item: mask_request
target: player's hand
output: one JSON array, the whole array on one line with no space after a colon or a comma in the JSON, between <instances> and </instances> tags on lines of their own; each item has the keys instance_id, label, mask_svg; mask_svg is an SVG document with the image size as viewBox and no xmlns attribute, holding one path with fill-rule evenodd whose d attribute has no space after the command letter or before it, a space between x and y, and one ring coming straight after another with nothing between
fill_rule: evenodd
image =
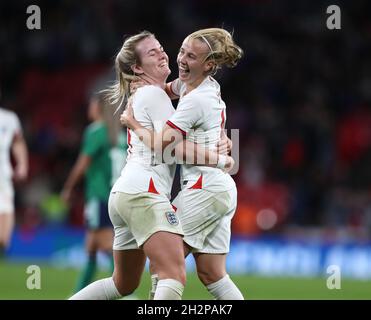
<instances>
[{"instance_id":1,"label":"player's hand","mask_svg":"<svg viewBox=\"0 0 371 320\"><path fill-rule=\"evenodd\" d=\"M225 135L218 141L217 146L217 153L224 155L229 155L232 149L232 141Z\"/></svg>"},{"instance_id":2,"label":"player's hand","mask_svg":"<svg viewBox=\"0 0 371 320\"><path fill-rule=\"evenodd\" d=\"M138 79L131 81L130 86L130 93L133 94L137 91L136 90L145 85L146 85L146 82L143 80L139 78Z\"/></svg>"},{"instance_id":3,"label":"player's hand","mask_svg":"<svg viewBox=\"0 0 371 320\"><path fill-rule=\"evenodd\" d=\"M120 119L121 124L129 128L129 129L133 129L134 115L132 104L131 100L129 99L128 103L123 113L121 114Z\"/></svg>"},{"instance_id":4,"label":"player's hand","mask_svg":"<svg viewBox=\"0 0 371 320\"><path fill-rule=\"evenodd\" d=\"M226 165L225 164L225 169L224 171L228 173L229 172L232 170L235 164L235 163L234 159L230 156L227 156Z\"/></svg>"},{"instance_id":5,"label":"player's hand","mask_svg":"<svg viewBox=\"0 0 371 320\"><path fill-rule=\"evenodd\" d=\"M146 85L156 85L156 81L150 77L144 74L140 74L142 75L136 77L136 79L131 81L130 86L130 92L131 94L135 93L137 89Z\"/></svg>"}]
</instances>

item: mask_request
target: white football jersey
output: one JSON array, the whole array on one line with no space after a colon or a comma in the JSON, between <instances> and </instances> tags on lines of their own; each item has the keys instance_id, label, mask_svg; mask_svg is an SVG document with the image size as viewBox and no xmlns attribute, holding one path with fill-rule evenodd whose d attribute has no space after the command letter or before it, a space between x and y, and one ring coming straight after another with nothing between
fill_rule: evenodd
<instances>
[{"instance_id":1,"label":"white football jersey","mask_svg":"<svg viewBox=\"0 0 371 320\"><path fill-rule=\"evenodd\" d=\"M133 194L145 192L152 192L165 195L170 199L171 190L175 172L176 164L171 165L165 164L156 164L154 153L143 143L133 131L128 129L128 153L125 166L121 173L120 177L113 186L112 191L124 192L129 194ZM165 91L158 87L151 85L140 87L133 96L133 109L135 119L145 128L160 132L168 119L175 111L171 102Z\"/></svg>"},{"instance_id":2,"label":"white football jersey","mask_svg":"<svg viewBox=\"0 0 371 320\"><path fill-rule=\"evenodd\" d=\"M184 95L186 87L179 79L173 81L171 88L174 93L180 96L180 98L177 109L167 122L168 125L178 130L190 141L201 145L209 149L215 149L221 135L221 130L224 129L226 118L226 106L224 102L221 98L220 87L216 80L211 77L207 77L197 88ZM181 166L181 180L182 188L205 189L214 192L220 192L227 191L235 187L235 183L229 174L223 172L221 169L202 166L186 165Z\"/></svg>"},{"instance_id":3,"label":"white football jersey","mask_svg":"<svg viewBox=\"0 0 371 320\"><path fill-rule=\"evenodd\" d=\"M10 159L10 151L14 137L17 133L18 134L22 132L20 122L18 116L14 112L10 111L0 108L0 178L11 179L12 175L12 167Z\"/></svg>"}]
</instances>

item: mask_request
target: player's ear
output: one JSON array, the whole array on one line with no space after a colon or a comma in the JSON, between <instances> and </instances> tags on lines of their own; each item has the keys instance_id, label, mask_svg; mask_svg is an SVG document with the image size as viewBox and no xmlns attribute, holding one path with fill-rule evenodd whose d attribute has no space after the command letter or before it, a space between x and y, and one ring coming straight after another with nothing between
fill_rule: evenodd
<instances>
[{"instance_id":1,"label":"player's ear","mask_svg":"<svg viewBox=\"0 0 371 320\"><path fill-rule=\"evenodd\" d=\"M211 60L207 62L205 66L205 72L207 72L207 73L213 70L215 65L215 62L212 60Z\"/></svg>"},{"instance_id":2,"label":"player's ear","mask_svg":"<svg viewBox=\"0 0 371 320\"><path fill-rule=\"evenodd\" d=\"M134 74L139 75L143 74L144 72L142 68L136 64L134 65L132 65L131 68L134 73Z\"/></svg>"}]
</instances>

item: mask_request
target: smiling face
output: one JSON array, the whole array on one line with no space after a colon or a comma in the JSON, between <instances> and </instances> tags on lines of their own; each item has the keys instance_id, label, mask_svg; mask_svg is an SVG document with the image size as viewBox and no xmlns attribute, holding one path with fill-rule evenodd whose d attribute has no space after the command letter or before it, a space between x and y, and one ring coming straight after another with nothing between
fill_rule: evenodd
<instances>
[{"instance_id":1,"label":"smiling face","mask_svg":"<svg viewBox=\"0 0 371 320\"><path fill-rule=\"evenodd\" d=\"M168 57L163 48L159 42L155 37L151 36L144 39L137 44L136 49L138 56L140 61L136 65L132 67L134 72L138 75L145 74L155 82L160 83L164 83L171 72L169 68L168 62Z\"/></svg>"},{"instance_id":2,"label":"smiling face","mask_svg":"<svg viewBox=\"0 0 371 320\"><path fill-rule=\"evenodd\" d=\"M205 60L210 52L210 50L207 44L198 39L194 39L187 37L183 42L178 55L177 60L179 71L179 79L185 83L188 87L194 88L198 86L206 77L211 69L214 63L211 61L205 61Z\"/></svg>"}]
</instances>

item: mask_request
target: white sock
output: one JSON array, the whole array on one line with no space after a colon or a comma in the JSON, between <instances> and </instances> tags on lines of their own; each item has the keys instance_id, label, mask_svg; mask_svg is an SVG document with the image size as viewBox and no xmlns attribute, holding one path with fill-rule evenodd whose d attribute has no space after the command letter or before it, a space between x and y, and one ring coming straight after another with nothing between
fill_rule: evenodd
<instances>
[{"instance_id":1,"label":"white sock","mask_svg":"<svg viewBox=\"0 0 371 320\"><path fill-rule=\"evenodd\" d=\"M163 279L158 281L157 286L154 297L154 300L181 300L184 288L183 284L176 280L172 279Z\"/></svg>"},{"instance_id":2,"label":"white sock","mask_svg":"<svg viewBox=\"0 0 371 320\"><path fill-rule=\"evenodd\" d=\"M112 277L96 281L87 286L68 299L71 300L114 300L122 297L118 291L115 285Z\"/></svg>"},{"instance_id":3,"label":"white sock","mask_svg":"<svg viewBox=\"0 0 371 320\"><path fill-rule=\"evenodd\" d=\"M244 298L241 292L230 278L228 274L221 279L216 282L213 283L206 286L206 287L216 300L244 300Z\"/></svg>"},{"instance_id":4,"label":"white sock","mask_svg":"<svg viewBox=\"0 0 371 320\"><path fill-rule=\"evenodd\" d=\"M154 274L152 275L151 276L151 288L149 294L149 300L154 300L154 297L156 290L158 282L159 281L158 274Z\"/></svg>"}]
</instances>

